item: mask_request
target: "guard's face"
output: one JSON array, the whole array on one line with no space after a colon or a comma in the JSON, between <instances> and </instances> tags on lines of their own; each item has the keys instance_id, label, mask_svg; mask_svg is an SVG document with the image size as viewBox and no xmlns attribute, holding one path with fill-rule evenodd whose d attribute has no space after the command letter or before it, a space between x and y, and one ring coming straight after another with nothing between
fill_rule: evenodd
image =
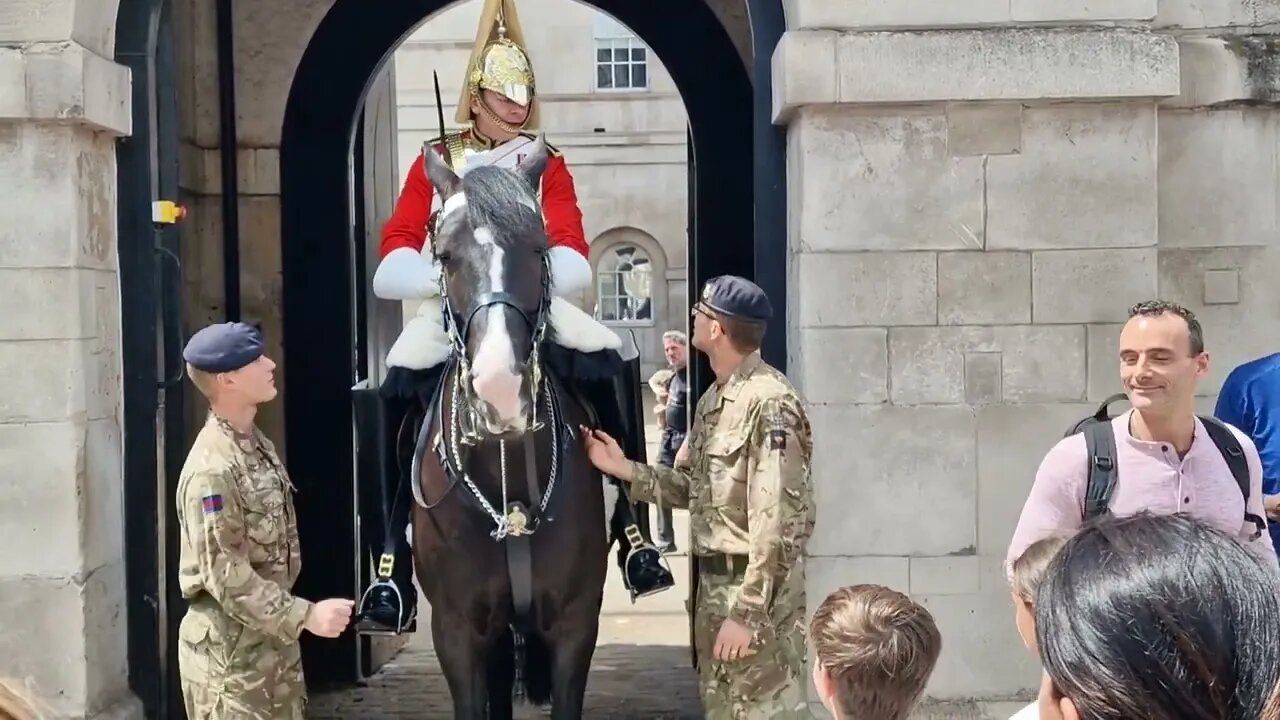
<instances>
[{"instance_id":1,"label":"guard's face","mask_svg":"<svg viewBox=\"0 0 1280 720\"><path fill-rule=\"evenodd\" d=\"M248 404L259 404L267 402L275 398L278 392L274 380L274 372L276 365L271 359L264 355L248 365L233 372L224 374L225 390Z\"/></svg>"},{"instance_id":2,"label":"guard's face","mask_svg":"<svg viewBox=\"0 0 1280 720\"><path fill-rule=\"evenodd\" d=\"M691 310L692 326L692 334L689 342L697 349L705 353L709 352L724 335L724 330L713 312L706 308L700 303L696 303Z\"/></svg>"},{"instance_id":3,"label":"guard's face","mask_svg":"<svg viewBox=\"0 0 1280 720\"><path fill-rule=\"evenodd\" d=\"M1136 409L1164 414L1183 409L1193 403L1197 382L1208 372L1209 358L1207 353L1192 354L1189 330L1186 321L1177 315L1167 313L1157 316L1135 316L1125 324L1120 337L1120 364L1122 384L1130 402Z\"/></svg>"},{"instance_id":4,"label":"guard's face","mask_svg":"<svg viewBox=\"0 0 1280 720\"><path fill-rule=\"evenodd\" d=\"M490 111L505 123L513 127L522 127L528 119L531 107L516 102L497 92L482 88L478 101L474 96L471 102L472 115L479 131L484 135L491 138L501 138L510 134L497 127L480 107L480 102L484 104Z\"/></svg>"}]
</instances>

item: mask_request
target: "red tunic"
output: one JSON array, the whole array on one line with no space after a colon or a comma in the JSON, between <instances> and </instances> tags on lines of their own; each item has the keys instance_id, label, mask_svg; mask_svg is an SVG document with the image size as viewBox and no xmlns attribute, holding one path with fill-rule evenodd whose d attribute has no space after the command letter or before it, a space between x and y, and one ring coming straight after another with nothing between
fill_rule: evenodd
<instances>
[{"instance_id":1,"label":"red tunic","mask_svg":"<svg viewBox=\"0 0 1280 720\"><path fill-rule=\"evenodd\" d=\"M552 151L541 181L541 199L550 246L570 246L585 258L589 258L589 246L586 242L574 182L561 153ZM431 212L434 189L425 172L424 154L420 153L408 171L405 183L392 215L383 227L379 258L384 258L394 250L406 247L421 252L426 240L428 220ZM443 142L432 146L443 158L445 147Z\"/></svg>"}]
</instances>

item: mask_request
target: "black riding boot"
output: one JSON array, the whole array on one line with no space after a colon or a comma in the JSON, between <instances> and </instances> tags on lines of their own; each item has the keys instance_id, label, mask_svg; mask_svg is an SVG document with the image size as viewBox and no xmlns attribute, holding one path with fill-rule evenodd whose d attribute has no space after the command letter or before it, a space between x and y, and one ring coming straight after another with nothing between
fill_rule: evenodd
<instances>
[{"instance_id":1,"label":"black riding boot","mask_svg":"<svg viewBox=\"0 0 1280 720\"><path fill-rule=\"evenodd\" d=\"M618 543L617 559L625 584L633 598L656 593L674 586L674 577L662 563L661 555L642 533L637 518L645 509L642 504L631 504L624 484L613 478L607 479L619 489L610 527L611 544ZM627 457L643 462L646 458L643 409L641 405L639 361L636 357L625 364L622 373L608 381L587 384L587 391L600 419L601 429L616 439Z\"/></svg>"},{"instance_id":2,"label":"black riding boot","mask_svg":"<svg viewBox=\"0 0 1280 720\"><path fill-rule=\"evenodd\" d=\"M356 620L356 628L360 633L381 634L413 633L416 629L417 590L413 584L413 556L406 534L412 501L408 484L416 421L420 416L414 400L382 397L381 404L383 411L378 433L382 455L380 493L361 498L362 525L366 526L364 537L367 553L374 559L375 577L362 598Z\"/></svg>"}]
</instances>

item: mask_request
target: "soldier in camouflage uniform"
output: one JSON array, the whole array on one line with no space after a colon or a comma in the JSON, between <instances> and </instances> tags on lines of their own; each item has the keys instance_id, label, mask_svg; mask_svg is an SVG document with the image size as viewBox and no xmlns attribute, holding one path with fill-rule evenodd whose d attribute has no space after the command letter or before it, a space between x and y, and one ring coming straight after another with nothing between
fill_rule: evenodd
<instances>
[{"instance_id":1,"label":"soldier in camouflage uniform","mask_svg":"<svg viewBox=\"0 0 1280 720\"><path fill-rule=\"evenodd\" d=\"M653 501L658 492L674 506L690 510L692 549L699 566L694 623L694 642L699 666L701 696L706 717L715 720L808 718L803 668L806 609L803 553L814 523L810 469L812 443L809 423L800 398L784 375L762 361L758 352L772 309L762 289L744 278L725 276L709 280L693 310L693 346L708 355L717 382L698 402L685 452L674 468L628 462L614 439L598 431L586 437L588 452L597 469L630 483L633 499Z\"/></svg>"},{"instance_id":2,"label":"soldier in camouflage uniform","mask_svg":"<svg viewBox=\"0 0 1280 720\"><path fill-rule=\"evenodd\" d=\"M207 327L194 335L184 351L189 376L210 402L210 415L188 455L177 488L180 555L179 584L189 608L179 627L178 662L188 720L300 720L304 717L306 698L298 639L304 629L323 637L337 637L349 623L353 601L338 598L315 603L289 594L300 570L301 559L291 484L271 442L253 425L257 405L275 397L274 363L263 354L261 338L256 329L238 322Z\"/></svg>"}]
</instances>

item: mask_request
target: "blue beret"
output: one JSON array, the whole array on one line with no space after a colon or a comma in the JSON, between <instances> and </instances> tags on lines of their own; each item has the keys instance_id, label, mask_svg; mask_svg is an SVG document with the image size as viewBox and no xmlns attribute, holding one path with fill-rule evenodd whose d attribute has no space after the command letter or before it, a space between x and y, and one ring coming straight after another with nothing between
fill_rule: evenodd
<instances>
[{"instance_id":1,"label":"blue beret","mask_svg":"<svg viewBox=\"0 0 1280 720\"><path fill-rule=\"evenodd\" d=\"M704 285L700 300L703 305L718 313L754 321L767 321L772 318L773 310L767 294L755 283L742 277L729 275L723 275L711 279Z\"/></svg>"},{"instance_id":2,"label":"blue beret","mask_svg":"<svg viewBox=\"0 0 1280 720\"><path fill-rule=\"evenodd\" d=\"M196 369L211 373L226 372L237 370L253 362L263 354L263 344L261 334L252 326L239 322L210 325L195 333L188 342L183 353L184 360Z\"/></svg>"}]
</instances>

